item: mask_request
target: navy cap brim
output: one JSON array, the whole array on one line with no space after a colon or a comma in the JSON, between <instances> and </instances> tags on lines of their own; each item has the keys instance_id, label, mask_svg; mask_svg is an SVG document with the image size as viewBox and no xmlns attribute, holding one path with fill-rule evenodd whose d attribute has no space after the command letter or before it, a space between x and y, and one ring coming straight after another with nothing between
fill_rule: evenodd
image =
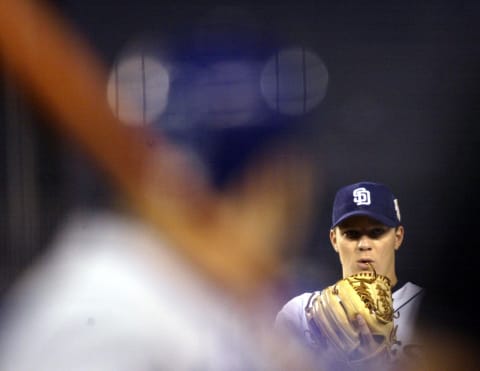
<instances>
[{"instance_id":1,"label":"navy cap brim","mask_svg":"<svg viewBox=\"0 0 480 371\"><path fill-rule=\"evenodd\" d=\"M347 219L351 217L360 215L361 216L367 216L373 219L378 221L383 224L390 227L396 227L401 224L399 222L385 217L384 215L372 212L368 210L356 210L351 212L350 212L343 215L336 221L336 223L331 226L331 230Z\"/></svg>"}]
</instances>

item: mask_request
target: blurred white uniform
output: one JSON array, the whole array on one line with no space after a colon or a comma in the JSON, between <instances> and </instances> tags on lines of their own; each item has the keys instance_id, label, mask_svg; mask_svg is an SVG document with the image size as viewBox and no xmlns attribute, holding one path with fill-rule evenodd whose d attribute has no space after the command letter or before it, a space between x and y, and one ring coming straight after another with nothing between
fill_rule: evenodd
<instances>
[{"instance_id":1,"label":"blurred white uniform","mask_svg":"<svg viewBox=\"0 0 480 371\"><path fill-rule=\"evenodd\" d=\"M177 255L158 239L158 235L143 225L127 218L106 214L101 215L79 214L72 217L61 231L52 248L25 278L19 282L9 296L0 324L0 371L130 371L181 370L262 370L274 368L262 361L258 345L253 342L227 299L218 295L187 267Z\"/></svg>"}]
</instances>

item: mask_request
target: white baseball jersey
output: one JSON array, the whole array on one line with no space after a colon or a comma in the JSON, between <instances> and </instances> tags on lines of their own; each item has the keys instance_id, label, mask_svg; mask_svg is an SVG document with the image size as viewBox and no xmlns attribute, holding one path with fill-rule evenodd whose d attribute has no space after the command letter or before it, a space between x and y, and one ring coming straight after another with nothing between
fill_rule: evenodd
<instances>
[{"instance_id":1,"label":"white baseball jersey","mask_svg":"<svg viewBox=\"0 0 480 371\"><path fill-rule=\"evenodd\" d=\"M87 371L230 370L256 370L275 369L270 358L264 358L259 346L255 343L231 304L208 286L151 230L138 222L112 215L87 215L74 216L61 232L52 248L16 286L9 296L0 321L0 371Z\"/></svg>"},{"instance_id":2,"label":"white baseball jersey","mask_svg":"<svg viewBox=\"0 0 480 371\"><path fill-rule=\"evenodd\" d=\"M394 310L394 324L397 328L396 333L397 341L392 348L392 354L399 359L405 359L414 357L418 355L419 344L415 344L415 322L421 299L423 292L422 288L410 282L407 282L392 293ZM315 348L317 343L308 324L305 312L309 300L313 293L306 292L288 301L278 313L275 320L275 325L277 328L288 329L291 334L300 340L300 342L310 347Z\"/></svg>"}]
</instances>

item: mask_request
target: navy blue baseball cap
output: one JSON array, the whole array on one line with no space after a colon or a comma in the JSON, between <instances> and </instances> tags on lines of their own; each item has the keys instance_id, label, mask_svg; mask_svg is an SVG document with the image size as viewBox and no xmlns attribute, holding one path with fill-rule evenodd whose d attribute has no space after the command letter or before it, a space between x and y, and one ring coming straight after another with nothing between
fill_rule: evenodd
<instances>
[{"instance_id":1,"label":"navy blue baseball cap","mask_svg":"<svg viewBox=\"0 0 480 371\"><path fill-rule=\"evenodd\" d=\"M356 183L343 187L337 191L334 201L332 215L332 229L346 219L356 215L361 215L368 216L376 220L389 227L396 227L401 224L401 219L398 201L389 188L380 183L365 181Z\"/></svg>"}]
</instances>

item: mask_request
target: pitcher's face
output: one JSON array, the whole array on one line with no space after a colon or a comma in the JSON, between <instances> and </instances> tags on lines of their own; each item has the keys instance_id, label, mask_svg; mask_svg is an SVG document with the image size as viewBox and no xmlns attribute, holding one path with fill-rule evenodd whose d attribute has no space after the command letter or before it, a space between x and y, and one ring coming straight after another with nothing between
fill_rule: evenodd
<instances>
[{"instance_id":1,"label":"pitcher's face","mask_svg":"<svg viewBox=\"0 0 480 371\"><path fill-rule=\"evenodd\" d=\"M330 238L333 248L338 252L342 268L343 278L364 271L370 271L368 263L372 264L378 274L386 276L390 279L393 287L397 280L395 268L395 252L400 246L403 240L404 232L403 225L396 228L389 227L367 216L354 216L347 219L330 231Z\"/></svg>"}]
</instances>

